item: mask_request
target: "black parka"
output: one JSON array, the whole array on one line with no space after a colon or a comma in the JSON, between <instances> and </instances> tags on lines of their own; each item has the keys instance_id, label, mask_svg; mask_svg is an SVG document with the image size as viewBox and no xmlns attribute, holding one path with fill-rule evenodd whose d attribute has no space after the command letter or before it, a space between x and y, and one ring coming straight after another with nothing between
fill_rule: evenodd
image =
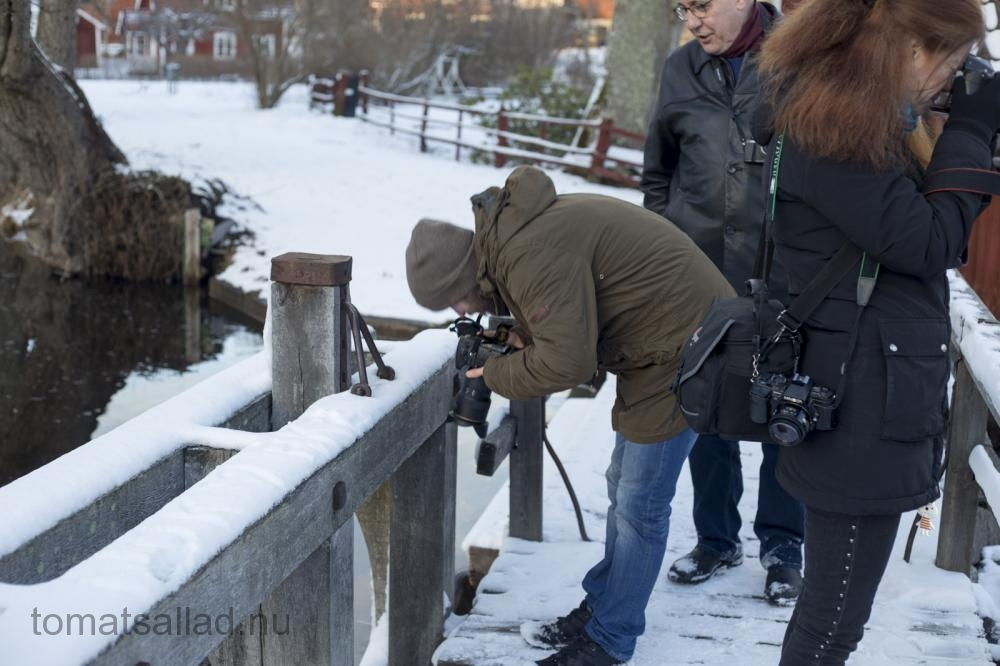
<instances>
[{"instance_id":1,"label":"black parka","mask_svg":"<svg viewBox=\"0 0 1000 666\"><path fill-rule=\"evenodd\" d=\"M880 172L870 167L807 156L789 138L781 160L774 232L778 255L788 271L791 296L801 291L846 241L851 240L881 265L874 293L860 320L856 349L847 367L846 385L835 431L812 432L800 446L781 449L777 474L781 486L807 506L826 511L862 515L898 513L920 507L939 496L935 475L941 456L950 363L949 291L945 271L959 265L984 198L977 194L946 192L921 195L919 177L903 170ZM802 371L820 384L837 389L857 315L856 294L858 270L848 274L806 322ZM992 159L987 137L947 124L934 152L928 172L954 167L989 168Z\"/></svg>"},{"instance_id":2,"label":"black parka","mask_svg":"<svg viewBox=\"0 0 1000 666\"><path fill-rule=\"evenodd\" d=\"M751 127L759 89L756 53L746 54L736 81L731 66L723 57L709 55L695 40L672 52L662 68L657 104L647 135L641 184L646 208L665 217L690 236L720 270L738 293L744 293L744 282L751 276L763 217L764 192L762 188L763 152L753 149ZM784 300L786 285L782 268L776 265L770 280L771 295ZM772 5L763 2L766 31L780 14Z\"/></svg>"}]
</instances>

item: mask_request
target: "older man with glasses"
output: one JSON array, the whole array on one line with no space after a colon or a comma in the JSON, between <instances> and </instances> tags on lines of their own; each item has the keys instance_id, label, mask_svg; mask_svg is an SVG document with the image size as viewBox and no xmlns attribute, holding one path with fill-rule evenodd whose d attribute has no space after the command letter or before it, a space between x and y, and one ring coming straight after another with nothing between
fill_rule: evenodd
<instances>
[{"instance_id":1,"label":"older man with glasses","mask_svg":"<svg viewBox=\"0 0 1000 666\"><path fill-rule=\"evenodd\" d=\"M645 147L642 183L645 207L669 219L696 242L740 294L752 272L764 212L763 152L751 137L751 123L759 89L755 55L772 23L780 16L773 5L752 0L688 0L673 7L677 17L685 23L693 39L670 54L663 68L658 99ZM693 550L673 563L667 575L671 581L694 585L743 562L738 503L743 491L739 443L704 435L699 437L688 459L694 487L694 522L699 540ZM763 596L776 605L793 603L801 589L803 509L776 481L777 444L765 443L760 471L758 506L753 528L760 542L760 562L767 572ZM787 295L784 271L779 263L771 272L771 296L784 300Z\"/></svg>"}]
</instances>

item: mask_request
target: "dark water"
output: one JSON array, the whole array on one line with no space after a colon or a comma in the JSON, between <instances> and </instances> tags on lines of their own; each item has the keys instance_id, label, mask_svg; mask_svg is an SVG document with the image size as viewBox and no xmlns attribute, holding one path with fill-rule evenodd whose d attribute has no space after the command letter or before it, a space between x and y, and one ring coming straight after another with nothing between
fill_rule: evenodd
<instances>
[{"instance_id":1,"label":"dark water","mask_svg":"<svg viewBox=\"0 0 1000 666\"><path fill-rule=\"evenodd\" d=\"M197 290L187 292L179 286L66 280L53 277L48 268L13 256L0 246L0 486L39 467L189 386L198 378L250 354L261 346L261 336L252 323L212 308L207 298Z\"/></svg>"}]
</instances>

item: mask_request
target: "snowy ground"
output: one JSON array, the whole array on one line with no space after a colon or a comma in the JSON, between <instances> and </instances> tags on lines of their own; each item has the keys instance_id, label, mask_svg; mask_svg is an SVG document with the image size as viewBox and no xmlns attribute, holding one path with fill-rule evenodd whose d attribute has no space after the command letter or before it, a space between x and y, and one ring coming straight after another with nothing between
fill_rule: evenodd
<instances>
[{"instance_id":1,"label":"snowy ground","mask_svg":"<svg viewBox=\"0 0 1000 666\"><path fill-rule=\"evenodd\" d=\"M220 277L245 290L266 290L272 257L291 250L354 256L352 299L366 314L435 321L448 318L423 309L412 300L405 283L404 251L412 226L422 217L432 217L471 227L473 223L469 197L487 187L502 184L509 170L455 161L452 146L431 146L433 153L420 154L417 138L399 136L358 121L309 111L305 85L291 89L277 110L255 110L250 84L222 82L181 82L176 95L168 95L165 82L84 81L80 83L109 133L137 169L156 169L197 179L218 178L255 205L233 198L224 211L256 234L256 245L238 250L234 264ZM641 203L641 195L634 190L601 186L557 171L550 171L558 192L597 192Z\"/></svg>"},{"instance_id":2,"label":"snowy ground","mask_svg":"<svg viewBox=\"0 0 1000 666\"><path fill-rule=\"evenodd\" d=\"M615 390L611 380L594 400L574 399L566 402L550 424L550 437L566 466L584 511L587 530L594 543L581 543L567 494L550 459L545 460L544 543L502 538L505 527L507 493L504 489L465 543L491 547L502 544L502 553L482 583L474 611L438 651L438 663L454 662L510 666L529 663L547 654L528 646L519 635L518 626L525 620L546 620L570 611L584 596L579 584L589 567L600 560L607 501L603 474L614 442L608 417ZM646 634L640 639L632 666L651 666L665 663L684 664L771 666L776 663L790 609L771 607L763 598L764 571L757 560L758 543L752 532L761 457L759 445L743 444L742 457L746 489L740 506L745 523L741 533L747 556L743 565L696 587L680 586L667 581L663 570L648 608ZM988 666L993 663L975 600L996 586L997 565L990 563L990 581L976 586L965 576L940 570L933 565L937 536L918 536L910 565L901 558L912 514L905 514L890 565L879 592L866 635L850 663L865 666L893 666L909 664ZM692 491L689 471L684 467L675 497L665 565L692 548L696 539L691 519Z\"/></svg>"}]
</instances>

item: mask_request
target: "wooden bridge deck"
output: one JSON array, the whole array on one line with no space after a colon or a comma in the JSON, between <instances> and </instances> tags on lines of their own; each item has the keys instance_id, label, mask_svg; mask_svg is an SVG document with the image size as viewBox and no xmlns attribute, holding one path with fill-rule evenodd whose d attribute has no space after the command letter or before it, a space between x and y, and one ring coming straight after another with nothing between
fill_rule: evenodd
<instances>
[{"instance_id":1,"label":"wooden bridge deck","mask_svg":"<svg viewBox=\"0 0 1000 666\"><path fill-rule=\"evenodd\" d=\"M567 612L583 598L580 582L590 566L601 558L606 501L603 474L613 444L608 415L615 390L611 381L594 400L574 399L566 402L550 425L550 438L561 455L582 503L591 544L580 541L569 500L552 462L546 457L544 518L545 542L538 543L506 538L491 571L481 584L474 611L453 631L435 654L439 666L463 665L494 666L532 663L548 654L524 643L519 628L523 621L547 620ZM743 445L745 492L740 506L745 523L742 532L746 557L745 563L697 587L680 586L665 580L665 569L673 559L687 551L696 541L691 516L692 497L689 471L683 470L675 500L666 560L647 611L647 627L631 663L635 666L685 664L760 666L776 664L790 609L773 607L762 598L764 573L757 560L758 544L752 532L760 454L759 445ZM972 583L966 577L933 567L936 537L919 536L909 565L901 558L911 514L906 515L863 642L850 664L876 666L919 664L991 666L1000 655L992 657L979 616ZM506 508L504 490L490 510ZM490 541L481 529L470 540ZM503 523L487 515L482 524Z\"/></svg>"}]
</instances>

